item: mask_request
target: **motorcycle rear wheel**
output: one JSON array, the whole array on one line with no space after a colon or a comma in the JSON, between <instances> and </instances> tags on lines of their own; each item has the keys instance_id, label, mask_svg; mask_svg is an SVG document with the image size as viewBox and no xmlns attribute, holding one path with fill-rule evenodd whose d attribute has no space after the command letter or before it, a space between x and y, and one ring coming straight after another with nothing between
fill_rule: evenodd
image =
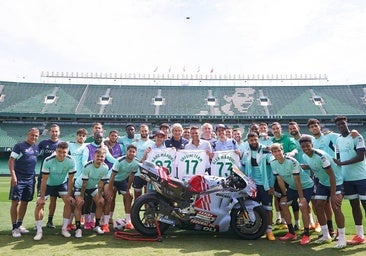
<instances>
[{"instance_id":1,"label":"motorcycle rear wheel","mask_svg":"<svg viewBox=\"0 0 366 256\"><path fill-rule=\"evenodd\" d=\"M158 234L156 223L158 223L160 230L161 234L167 231L170 225L166 223L156 222L155 220L158 216L160 212L160 207L161 201L156 195L152 194L144 194L135 200L131 210L131 220L133 225L138 232L146 236L157 236Z\"/></svg>"},{"instance_id":2,"label":"motorcycle rear wheel","mask_svg":"<svg viewBox=\"0 0 366 256\"><path fill-rule=\"evenodd\" d=\"M231 214L231 221L230 226L233 231L237 235L242 239L248 240L252 240L260 238L265 233L268 223L267 218L267 214L265 210L262 206L258 206L253 209L256 218L255 223L245 224L243 214L243 209L236 208L232 209Z\"/></svg>"}]
</instances>

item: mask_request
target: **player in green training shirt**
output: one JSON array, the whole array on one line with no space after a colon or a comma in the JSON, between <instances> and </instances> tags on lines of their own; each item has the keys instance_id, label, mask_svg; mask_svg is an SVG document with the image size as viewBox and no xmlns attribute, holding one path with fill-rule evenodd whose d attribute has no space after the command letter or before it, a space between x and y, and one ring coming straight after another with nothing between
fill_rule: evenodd
<instances>
[{"instance_id":1,"label":"player in green training shirt","mask_svg":"<svg viewBox=\"0 0 366 256\"><path fill-rule=\"evenodd\" d=\"M344 183L343 182L344 189L344 197L350 200L350 204L352 208L352 212L356 230L356 233L351 240L347 241L347 244L353 245L358 244L362 244L366 242L363 227L363 218L360 204L362 204L363 209L366 210L366 175L365 144L364 139L361 135L355 138L352 137L348 125L347 118L344 116L338 116L335 120L336 125L341 134L338 138L336 144L336 159L333 160L342 168Z\"/></svg>"},{"instance_id":2,"label":"player in green training shirt","mask_svg":"<svg viewBox=\"0 0 366 256\"><path fill-rule=\"evenodd\" d=\"M271 147L272 156L276 159L271 162L272 172L276 177L279 186L281 190L282 197L280 200L281 208L288 227L289 232L284 236L280 237L280 240L295 240L297 237L291 221L291 215L289 209L289 205L291 205L293 201L298 200L304 226L304 234L300 242L301 245L305 245L310 242L309 225L310 221L308 204L313 193L314 182L311 178L300 166L297 160L292 157L284 155L282 145L278 143L274 143ZM289 184L287 189L285 183Z\"/></svg>"},{"instance_id":3,"label":"player in green training shirt","mask_svg":"<svg viewBox=\"0 0 366 256\"><path fill-rule=\"evenodd\" d=\"M106 156L106 148L97 148L94 155L94 159L88 162L84 167L82 171L82 175L77 178L74 185L74 194L76 202L75 212L75 218L77 230L75 232L75 238L81 238L82 236L80 220L81 220L81 211L84 204L84 198L87 196L91 196L96 205L96 209L95 214L96 220L94 230L97 234L103 234L105 233L100 226L100 220L105 202L103 195L105 185L109 178L108 167L106 163L104 163Z\"/></svg>"},{"instance_id":4,"label":"player in green training shirt","mask_svg":"<svg viewBox=\"0 0 366 256\"><path fill-rule=\"evenodd\" d=\"M35 217L37 232L33 240L41 240L43 235L42 226L42 221L44 213L44 207L47 196L61 197L64 203L63 220L62 230L61 234L65 237L70 237L71 235L67 230L67 226L69 222L71 211L71 206L74 202L72 195L72 191L73 187L75 170L75 162L73 158L68 155L68 144L65 142L60 142L56 148L55 154L48 157L44 160L41 176L42 176L40 191L40 196L37 200L35 211Z\"/></svg>"},{"instance_id":5,"label":"player in green training shirt","mask_svg":"<svg viewBox=\"0 0 366 256\"><path fill-rule=\"evenodd\" d=\"M127 220L126 228L133 229L130 216L132 200L133 198L130 192L131 186L134 180L134 176L137 171L139 167L137 159L135 158L136 156L137 149L135 145L130 144L127 148L127 151L126 155L121 157L117 159L112 168L112 174L110 175L109 188L110 194L113 190L113 186L117 189L118 193L122 194L124 203L126 222Z\"/></svg>"}]
</instances>

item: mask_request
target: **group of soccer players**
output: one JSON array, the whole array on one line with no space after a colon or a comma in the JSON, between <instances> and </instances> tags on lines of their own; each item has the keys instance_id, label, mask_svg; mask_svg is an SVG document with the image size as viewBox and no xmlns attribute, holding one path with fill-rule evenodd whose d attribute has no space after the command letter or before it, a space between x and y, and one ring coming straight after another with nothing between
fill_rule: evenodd
<instances>
[{"instance_id":1,"label":"group of soccer players","mask_svg":"<svg viewBox=\"0 0 366 256\"><path fill-rule=\"evenodd\" d=\"M87 138L87 131L82 128L77 131L76 142L63 142L59 140L60 128L57 124L50 127L50 139L36 144L40 133L35 127L29 130L25 141L15 145L9 159L9 167L11 175L11 188L9 198L12 202L10 212L13 227L12 232L13 237L19 237L24 233L29 232L22 223L28 204L33 198L35 179L35 167L39 156L44 158L39 176L37 201L35 209L36 233L34 240L40 240L43 236L42 226L43 212L46 198L50 198L49 214L46 227L52 228L57 197L61 197L64 203L62 233L63 237L71 237L70 230L75 230L75 238L82 237L82 216L84 220L84 229L92 229L98 234L109 233L109 223L113 218L114 206L117 193L122 194L127 228L132 228L130 212L133 199L141 195L146 184L139 176L138 162L152 159L152 151L156 149L171 148L175 150L203 150L211 163L215 153L229 151L240 160L234 164L240 165L241 170L253 179L258 189L257 198L267 210L269 223L266 234L267 239L272 241L276 239L272 231L273 203L276 209L276 224L285 224L289 232L279 238L283 241L297 239L296 230L300 228L299 210L301 214L304 231L300 241L302 245L310 243L310 230L320 224L320 234L315 243L330 243L334 233L332 219L333 212L338 229L336 248L343 248L348 244L365 244L361 205L366 211L366 163L364 158L365 146L363 138L357 131L349 130L346 116L339 116L334 120L340 134L332 132L323 132L318 119L309 119L308 128L311 135L301 135L299 125L295 122L288 123L289 135L283 134L281 124L274 122L269 126L265 123L251 124L246 138L242 138L242 131L219 124L215 126L206 122L200 127L195 126L183 128L181 124L162 124L150 140L149 127L144 124L139 127L139 134L135 134L137 128L131 123L125 127L126 136L119 136L118 130L111 130L106 138L101 123L92 124L92 137ZM343 197L349 199L356 229L356 233L352 239L347 241L345 235L345 222L341 207ZM202 174L226 175L215 171L215 167L208 162L204 165ZM290 205L294 214L295 225L289 209ZM179 171L173 174L180 178ZM312 210L315 214L317 220L313 219ZM75 217L75 225L71 224Z\"/></svg>"},{"instance_id":2,"label":"group of soccer players","mask_svg":"<svg viewBox=\"0 0 366 256\"><path fill-rule=\"evenodd\" d=\"M270 216L272 209L272 198L273 194L277 212L277 222L281 224L281 214L288 229L288 233L278 239L284 241L297 239L296 231L299 227L298 212L301 211L304 232L300 241L301 246L310 243L310 228L316 229L316 224L319 223L321 232L315 243L330 243L334 233L332 219L333 212L338 229L336 237L336 248L343 248L348 244L361 244L365 243L362 221L361 204L366 210L366 168L364 156L365 152L365 144L363 138L357 131L349 130L346 116L338 116L334 121L340 133L322 132L319 121L315 119L308 119L308 128L311 135L302 135L298 124L294 121L288 124L289 135L282 134L282 126L276 122L271 124L272 139L268 139L266 124L259 124L257 128L259 132L259 140L255 134L249 133L248 137L249 149L243 153L251 157L244 156L245 164L245 173L253 178L257 185L259 199L267 210ZM343 196L350 200L356 231L352 239L347 241L345 235L345 220L341 208ZM267 230L267 239L275 240L270 225ZM317 220L314 222L309 203L311 202ZM292 206L295 219L295 226L293 224L289 206Z\"/></svg>"},{"instance_id":3,"label":"group of soccer players","mask_svg":"<svg viewBox=\"0 0 366 256\"><path fill-rule=\"evenodd\" d=\"M109 233L109 221L113 213L115 196L117 191L123 194L127 221L126 227L131 226L130 218L127 214L131 206L132 197L129 193L134 176L138 169L138 163L136 159L137 146L113 142L114 137L118 140L118 131L114 130L110 132L109 138L104 141L103 131L101 123L94 123L92 130L93 135L87 139L87 130L83 128L76 131L76 142L64 142L59 139L60 127L54 123L49 129L50 139L44 140L37 144L39 133L38 128L33 128L28 131L25 141L15 145L9 159L9 168L11 175L11 187L9 198L12 202L10 212L13 227L12 236L16 238L29 231L23 225L23 221L27 208L28 203L33 199L35 183L35 169L38 158L43 158L37 185L37 199L34 214L35 218L36 234L33 240L41 240L43 236L42 222L44 213L45 200L50 197L49 213L46 228L55 228L53 221L53 216L55 212L57 197L62 198L64 204L61 234L65 237L71 237L70 231L75 229L75 238L82 238L81 222L84 215L84 229L92 229L98 234ZM75 226L71 223L75 217ZM119 138L124 141L124 136ZM90 143L85 142L89 139Z\"/></svg>"}]
</instances>

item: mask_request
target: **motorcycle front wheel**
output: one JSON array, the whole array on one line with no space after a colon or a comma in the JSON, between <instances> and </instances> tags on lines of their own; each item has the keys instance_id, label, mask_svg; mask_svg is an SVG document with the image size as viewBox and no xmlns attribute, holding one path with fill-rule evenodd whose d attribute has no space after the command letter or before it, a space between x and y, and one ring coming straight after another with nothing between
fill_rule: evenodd
<instances>
[{"instance_id":1,"label":"motorcycle front wheel","mask_svg":"<svg viewBox=\"0 0 366 256\"><path fill-rule=\"evenodd\" d=\"M246 221L244 214L243 209L236 208L232 209L231 214L231 219L230 226L234 233L240 237L241 239L250 240L258 239L260 237L265 233L267 226L267 214L265 210L262 206L258 206L253 209L255 216L255 222L250 222Z\"/></svg>"},{"instance_id":2,"label":"motorcycle front wheel","mask_svg":"<svg viewBox=\"0 0 366 256\"><path fill-rule=\"evenodd\" d=\"M135 229L140 233L146 236L157 236L158 234L156 223L159 225L160 231L162 235L167 229L168 229L170 225L165 223L155 221L158 217L160 212L161 202L157 196L153 194L144 194L135 200L131 210L131 221Z\"/></svg>"}]
</instances>

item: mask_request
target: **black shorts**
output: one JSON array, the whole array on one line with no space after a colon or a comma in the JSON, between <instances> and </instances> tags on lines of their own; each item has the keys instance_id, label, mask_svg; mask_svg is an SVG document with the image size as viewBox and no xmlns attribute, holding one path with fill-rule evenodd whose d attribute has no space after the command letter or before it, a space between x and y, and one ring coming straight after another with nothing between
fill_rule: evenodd
<instances>
[{"instance_id":1,"label":"black shorts","mask_svg":"<svg viewBox=\"0 0 366 256\"><path fill-rule=\"evenodd\" d=\"M17 177L17 182L16 186L12 186L10 189L9 196L9 200L16 201L26 201L28 202L33 200L34 193L35 187L35 178L34 176L32 177L25 178L19 177Z\"/></svg>"},{"instance_id":2,"label":"black shorts","mask_svg":"<svg viewBox=\"0 0 366 256\"><path fill-rule=\"evenodd\" d=\"M60 185L52 186L47 185L46 194L46 196L56 197L60 197L64 195L67 195L68 191L68 182L66 182Z\"/></svg>"},{"instance_id":3,"label":"black shorts","mask_svg":"<svg viewBox=\"0 0 366 256\"><path fill-rule=\"evenodd\" d=\"M141 189L148 184L147 183L144 179L143 179L139 177L141 176L134 176L133 187L133 188L137 189Z\"/></svg>"}]
</instances>

